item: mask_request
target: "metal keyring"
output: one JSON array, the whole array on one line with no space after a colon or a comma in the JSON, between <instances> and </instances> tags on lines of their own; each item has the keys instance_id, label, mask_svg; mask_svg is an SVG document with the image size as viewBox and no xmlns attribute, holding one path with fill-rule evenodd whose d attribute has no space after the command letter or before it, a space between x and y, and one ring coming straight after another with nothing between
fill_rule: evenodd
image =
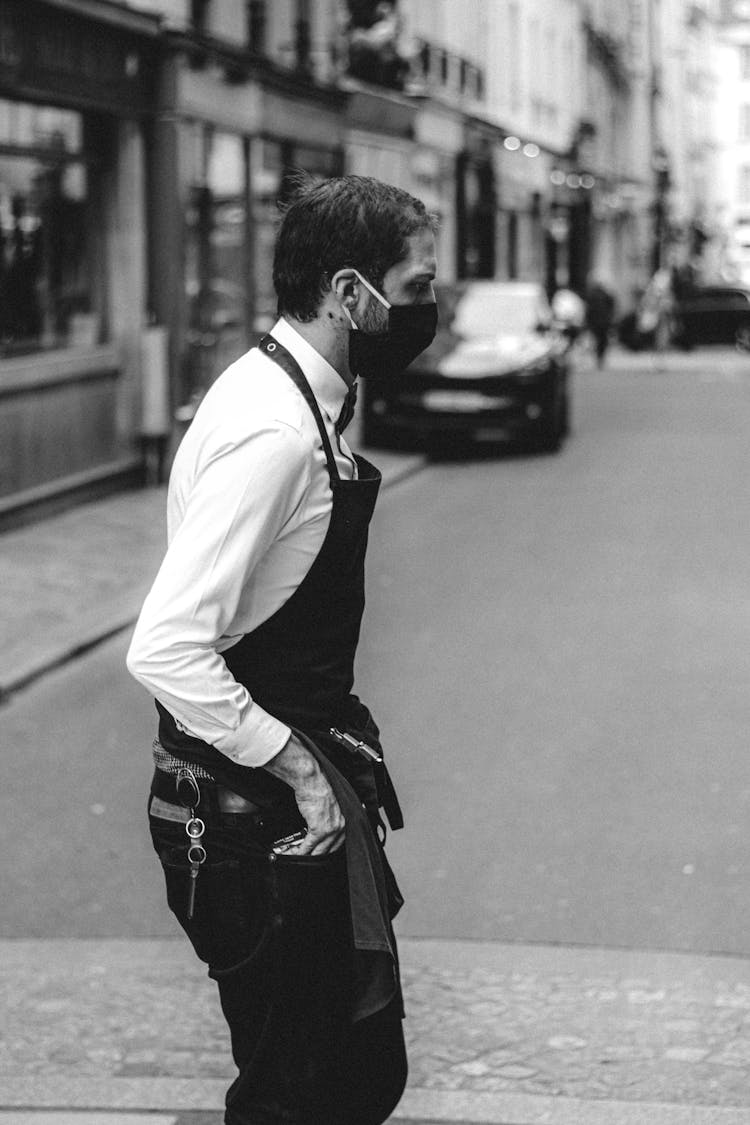
<instances>
[{"instance_id":1,"label":"metal keyring","mask_svg":"<svg viewBox=\"0 0 750 1125\"><path fill-rule=\"evenodd\" d=\"M185 824L185 828L186 832L191 839L199 840L205 832L205 823L199 818L193 818Z\"/></svg>"},{"instance_id":2,"label":"metal keyring","mask_svg":"<svg viewBox=\"0 0 750 1125\"><path fill-rule=\"evenodd\" d=\"M204 863L207 857L205 849L201 844L194 844L189 847L187 857L190 864L195 864L200 865Z\"/></svg>"}]
</instances>

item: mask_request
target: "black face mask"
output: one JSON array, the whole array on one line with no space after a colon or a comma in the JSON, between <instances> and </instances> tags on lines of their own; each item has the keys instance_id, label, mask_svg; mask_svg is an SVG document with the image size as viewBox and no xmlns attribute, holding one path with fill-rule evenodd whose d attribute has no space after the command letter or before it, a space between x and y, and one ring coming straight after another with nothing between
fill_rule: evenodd
<instances>
[{"instance_id":1,"label":"black face mask","mask_svg":"<svg viewBox=\"0 0 750 1125\"><path fill-rule=\"evenodd\" d=\"M349 336L349 364L352 374L356 377L385 378L400 374L435 338L438 320L436 303L432 302L418 305L391 305L388 310L388 327L384 333L370 333L353 327ZM384 300L365 279L360 278L384 305Z\"/></svg>"}]
</instances>

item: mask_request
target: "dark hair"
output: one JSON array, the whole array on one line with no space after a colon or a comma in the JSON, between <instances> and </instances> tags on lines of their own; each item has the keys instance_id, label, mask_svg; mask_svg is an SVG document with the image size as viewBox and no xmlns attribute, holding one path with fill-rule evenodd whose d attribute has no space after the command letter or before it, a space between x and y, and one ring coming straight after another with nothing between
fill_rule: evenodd
<instances>
[{"instance_id":1,"label":"dark hair","mask_svg":"<svg viewBox=\"0 0 750 1125\"><path fill-rule=\"evenodd\" d=\"M342 268L354 267L379 289L389 268L408 257L408 238L422 229L436 230L436 222L422 202L403 190L369 177L350 175L313 183L306 177L297 179L296 190L286 208L276 241L272 278L278 296L278 315L287 314L303 322L314 319L331 278Z\"/></svg>"}]
</instances>

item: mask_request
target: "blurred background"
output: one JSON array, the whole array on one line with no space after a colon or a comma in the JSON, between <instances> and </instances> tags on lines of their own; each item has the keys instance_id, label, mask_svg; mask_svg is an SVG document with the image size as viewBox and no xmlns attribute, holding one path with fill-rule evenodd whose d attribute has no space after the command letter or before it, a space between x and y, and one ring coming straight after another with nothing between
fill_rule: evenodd
<instances>
[{"instance_id":1,"label":"blurred background","mask_svg":"<svg viewBox=\"0 0 750 1125\"><path fill-rule=\"evenodd\" d=\"M168 911L144 816L156 712L123 667L130 631L165 550L165 482L173 452L211 382L275 321L271 258L278 214L293 175L371 174L415 193L438 215L440 329L434 344L401 380L365 384L351 432L385 474L368 560L368 599L356 684L377 717L408 825L389 839L389 852L408 900L399 919L411 1057L410 1086L394 1120L421 1123L745 1125L750 1116L750 862L748 858L750 683L750 3L737 0L5 0L0 3L0 739L6 770L0 793L0 844L5 892L0 920L0 987L9 1001L0 1050L0 1125L218 1125L232 1066L216 997Z\"/></svg>"},{"instance_id":2,"label":"blurred background","mask_svg":"<svg viewBox=\"0 0 750 1125\"><path fill-rule=\"evenodd\" d=\"M284 200L288 173L302 168L317 178L349 172L380 176L420 196L439 217L440 279L520 279L584 294L593 275L604 281L617 300L618 318L634 312L660 270L680 281L750 282L750 11L738 0L578 0L463 3L459 0L249 0L33 1L2 4L0 24L0 521L63 493L134 480L143 472L144 451L157 461L185 425L209 382L271 324L275 306L270 267L278 200ZM631 320L623 328L629 343L642 341Z\"/></svg>"}]
</instances>

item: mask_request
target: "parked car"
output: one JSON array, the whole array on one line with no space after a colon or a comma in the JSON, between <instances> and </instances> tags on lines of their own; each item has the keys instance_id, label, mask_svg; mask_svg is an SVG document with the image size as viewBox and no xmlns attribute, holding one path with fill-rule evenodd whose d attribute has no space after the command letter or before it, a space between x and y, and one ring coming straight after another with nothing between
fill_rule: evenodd
<instances>
[{"instance_id":1,"label":"parked car","mask_svg":"<svg viewBox=\"0 0 750 1125\"><path fill-rule=\"evenodd\" d=\"M725 284L695 286L675 303L675 319L674 342L687 349L702 344L733 344L744 350L750 350L750 288Z\"/></svg>"},{"instance_id":2,"label":"parked car","mask_svg":"<svg viewBox=\"0 0 750 1125\"><path fill-rule=\"evenodd\" d=\"M427 447L436 452L458 439L497 441L517 436L545 452L558 450L569 428L568 354L570 342L555 322L543 287L534 283L486 281L470 281L436 288L439 316L438 332L432 345L399 376L364 380L363 440L368 445L391 447Z\"/></svg>"}]
</instances>

